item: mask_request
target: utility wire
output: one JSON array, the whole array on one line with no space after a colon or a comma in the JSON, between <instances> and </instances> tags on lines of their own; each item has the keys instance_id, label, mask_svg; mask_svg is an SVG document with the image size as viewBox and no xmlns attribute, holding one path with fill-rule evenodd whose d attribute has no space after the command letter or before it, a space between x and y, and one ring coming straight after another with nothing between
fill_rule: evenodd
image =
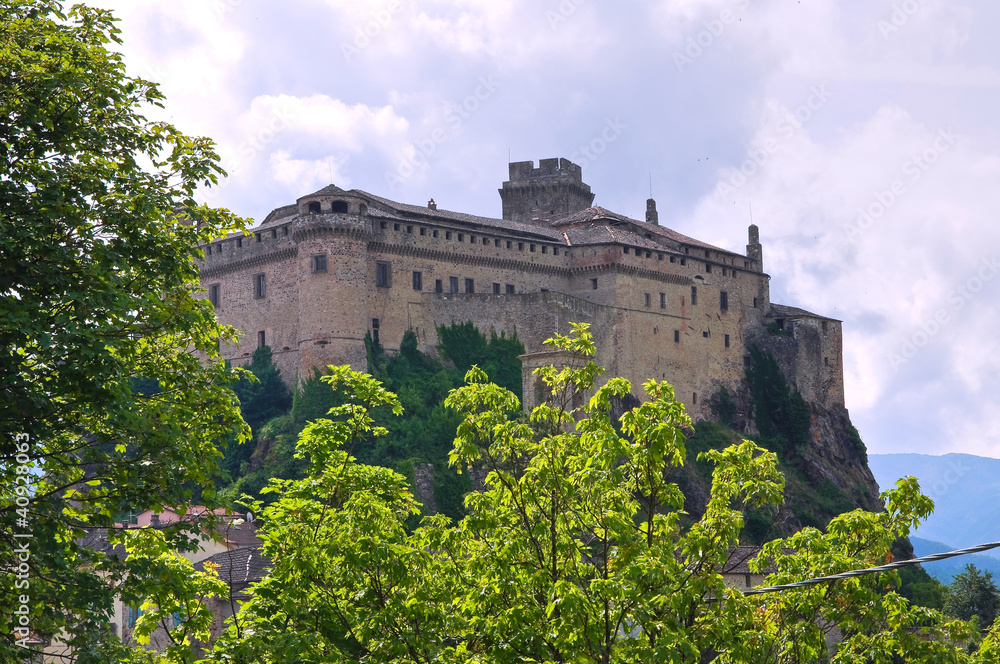
<instances>
[{"instance_id":1,"label":"utility wire","mask_svg":"<svg viewBox=\"0 0 1000 664\"><path fill-rule=\"evenodd\" d=\"M1000 542L993 542L962 549L934 554L908 560L897 561L889 564L865 569L848 571L843 573L811 579L794 583L745 590L744 595L756 595L812 586L828 582L859 577L871 574L878 573L927 562L931 562L985 551L1000 547Z\"/></svg>"}]
</instances>

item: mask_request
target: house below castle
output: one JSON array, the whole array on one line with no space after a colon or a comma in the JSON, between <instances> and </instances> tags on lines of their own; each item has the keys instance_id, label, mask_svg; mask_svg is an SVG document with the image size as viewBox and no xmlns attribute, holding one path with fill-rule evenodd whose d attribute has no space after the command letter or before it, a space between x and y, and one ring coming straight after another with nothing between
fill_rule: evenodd
<instances>
[{"instance_id":1,"label":"house below castle","mask_svg":"<svg viewBox=\"0 0 1000 664\"><path fill-rule=\"evenodd\" d=\"M694 419L708 415L708 400L723 387L739 390L750 345L759 343L774 351L785 374L806 400L828 408L844 406L841 322L771 302L757 226L750 225L746 254L715 247L660 225L654 200L647 201L646 220L635 220L593 205L594 194L582 180L581 168L565 159L544 159L536 169L532 162L510 163L510 179L501 187L502 218L490 218L438 209L433 199L425 207L399 203L362 191L329 186L273 211L247 235L235 234L205 245L200 277L220 321L245 333L238 345L223 349L223 356L235 364L247 361L256 347L266 345L289 383L327 365L348 363L358 370L366 367L364 336L369 332L388 350L398 349L405 330L414 330L424 352L433 352L437 344L436 325L470 321L482 330L515 332L526 347L524 401L531 406L539 397L529 370L552 359L542 342L556 332L568 333L570 322L589 322L597 347L597 361L612 375L630 379L638 396L645 379L669 380Z\"/></svg>"}]
</instances>

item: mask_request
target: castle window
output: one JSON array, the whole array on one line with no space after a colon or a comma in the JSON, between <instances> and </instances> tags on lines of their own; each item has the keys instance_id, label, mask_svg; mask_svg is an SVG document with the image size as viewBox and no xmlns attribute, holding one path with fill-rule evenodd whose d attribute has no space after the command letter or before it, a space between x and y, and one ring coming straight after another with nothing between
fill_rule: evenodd
<instances>
[{"instance_id":1,"label":"castle window","mask_svg":"<svg viewBox=\"0 0 1000 664\"><path fill-rule=\"evenodd\" d=\"M728 293L725 291L720 291L720 308L723 312L728 310Z\"/></svg>"},{"instance_id":2,"label":"castle window","mask_svg":"<svg viewBox=\"0 0 1000 664\"><path fill-rule=\"evenodd\" d=\"M433 229L432 235L434 238L438 238L439 234L439 231L435 229L434 231Z\"/></svg>"},{"instance_id":3,"label":"castle window","mask_svg":"<svg viewBox=\"0 0 1000 664\"><path fill-rule=\"evenodd\" d=\"M474 293L474 279L466 278L465 281L465 293Z\"/></svg>"},{"instance_id":4,"label":"castle window","mask_svg":"<svg viewBox=\"0 0 1000 664\"><path fill-rule=\"evenodd\" d=\"M512 247L512 242L510 241L506 241L506 247L507 249L511 249Z\"/></svg>"},{"instance_id":5,"label":"castle window","mask_svg":"<svg viewBox=\"0 0 1000 664\"><path fill-rule=\"evenodd\" d=\"M519 242L518 245L518 249L519 251L523 251L524 247L524 243L523 242Z\"/></svg>"},{"instance_id":6,"label":"castle window","mask_svg":"<svg viewBox=\"0 0 1000 664\"><path fill-rule=\"evenodd\" d=\"M317 214L321 212L321 206L320 202L314 201L308 203L308 213L313 214Z\"/></svg>"},{"instance_id":7,"label":"castle window","mask_svg":"<svg viewBox=\"0 0 1000 664\"><path fill-rule=\"evenodd\" d=\"M674 342L679 344L680 340L680 331L675 329L674 334Z\"/></svg>"},{"instance_id":8,"label":"castle window","mask_svg":"<svg viewBox=\"0 0 1000 664\"><path fill-rule=\"evenodd\" d=\"M709 250L705 250L705 256L706 258L710 258L710 252Z\"/></svg>"},{"instance_id":9,"label":"castle window","mask_svg":"<svg viewBox=\"0 0 1000 664\"><path fill-rule=\"evenodd\" d=\"M681 258L680 262L681 266L685 266L686 264L686 258Z\"/></svg>"},{"instance_id":10,"label":"castle window","mask_svg":"<svg viewBox=\"0 0 1000 664\"><path fill-rule=\"evenodd\" d=\"M651 294L649 293L644 293L644 306L648 308L649 307L651 306Z\"/></svg>"},{"instance_id":11,"label":"castle window","mask_svg":"<svg viewBox=\"0 0 1000 664\"><path fill-rule=\"evenodd\" d=\"M559 255L559 248L557 247L553 247L553 255Z\"/></svg>"},{"instance_id":12,"label":"castle window","mask_svg":"<svg viewBox=\"0 0 1000 664\"><path fill-rule=\"evenodd\" d=\"M393 226L395 232L400 230L400 224L396 223L395 222Z\"/></svg>"},{"instance_id":13,"label":"castle window","mask_svg":"<svg viewBox=\"0 0 1000 664\"><path fill-rule=\"evenodd\" d=\"M211 245L207 245L207 255L210 256L212 255L213 251L212 247Z\"/></svg>"},{"instance_id":14,"label":"castle window","mask_svg":"<svg viewBox=\"0 0 1000 664\"><path fill-rule=\"evenodd\" d=\"M421 236L425 236L426 234L426 228L422 227L419 229L419 233Z\"/></svg>"},{"instance_id":15,"label":"castle window","mask_svg":"<svg viewBox=\"0 0 1000 664\"><path fill-rule=\"evenodd\" d=\"M223 244L221 243L220 242L217 246L217 251L221 254L223 250Z\"/></svg>"},{"instance_id":16,"label":"castle window","mask_svg":"<svg viewBox=\"0 0 1000 664\"><path fill-rule=\"evenodd\" d=\"M649 258L651 257L651 253L650 251L646 251L645 254L645 258Z\"/></svg>"},{"instance_id":17,"label":"castle window","mask_svg":"<svg viewBox=\"0 0 1000 664\"><path fill-rule=\"evenodd\" d=\"M515 291L515 286L512 284L505 284L505 294L515 294L516 290Z\"/></svg>"},{"instance_id":18,"label":"castle window","mask_svg":"<svg viewBox=\"0 0 1000 664\"><path fill-rule=\"evenodd\" d=\"M709 335L709 331L703 331L703 338L709 338L710 334Z\"/></svg>"},{"instance_id":19,"label":"castle window","mask_svg":"<svg viewBox=\"0 0 1000 664\"><path fill-rule=\"evenodd\" d=\"M499 240L498 238L494 240L494 247L499 248L500 248L501 244L500 238Z\"/></svg>"},{"instance_id":20,"label":"castle window","mask_svg":"<svg viewBox=\"0 0 1000 664\"><path fill-rule=\"evenodd\" d=\"M262 242L262 236L260 232L256 232L255 235L256 242L258 243Z\"/></svg>"},{"instance_id":21,"label":"castle window","mask_svg":"<svg viewBox=\"0 0 1000 664\"><path fill-rule=\"evenodd\" d=\"M475 237L474 235L470 235L469 240L470 244L475 244Z\"/></svg>"},{"instance_id":22,"label":"castle window","mask_svg":"<svg viewBox=\"0 0 1000 664\"><path fill-rule=\"evenodd\" d=\"M738 275L738 271L734 268L730 268L730 277L734 279L736 279Z\"/></svg>"},{"instance_id":23,"label":"castle window","mask_svg":"<svg viewBox=\"0 0 1000 664\"><path fill-rule=\"evenodd\" d=\"M697 392L694 392L693 394L692 405L696 405L697 403Z\"/></svg>"},{"instance_id":24,"label":"castle window","mask_svg":"<svg viewBox=\"0 0 1000 664\"><path fill-rule=\"evenodd\" d=\"M422 273L419 271L412 271L412 284L413 290L418 291L422 291Z\"/></svg>"},{"instance_id":25,"label":"castle window","mask_svg":"<svg viewBox=\"0 0 1000 664\"><path fill-rule=\"evenodd\" d=\"M359 205L359 213L362 217L368 214L368 206L363 203Z\"/></svg>"},{"instance_id":26,"label":"castle window","mask_svg":"<svg viewBox=\"0 0 1000 664\"><path fill-rule=\"evenodd\" d=\"M663 259L663 255L662 253L658 253L657 255L657 259L658 261L662 261Z\"/></svg>"},{"instance_id":27,"label":"castle window","mask_svg":"<svg viewBox=\"0 0 1000 664\"><path fill-rule=\"evenodd\" d=\"M219 308L220 304L220 284L213 284L209 286L208 293L209 300L214 308Z\"/></svg>"},{"instance_id":28,"label":"castle window","mask_svg":"<svg viewBox=\"0 0 1000 664\"><path fill-rule=\"evenodd\" d=\"M729 349L730 345L730 335L725 333L724 338L724 347Z\"/></svg>"},{"instance_id":29,"label":"castle window","mask_svg":"<svg viewBox=\"0 0 1000 664\"><path fill-rule=\"evenodd\" d=\"M436 279L435 282L435 292L438 293L442 293L443 291L443 283L441 279Z\"/></svg>"},{"instance_id":30,"label":"castle window","mask_svg":"<svg viewBox=\"0 0 1000 664\"><path fill-rule=\"evenodd\" d=\"M547 254L548 247L544 245L541 248L541 253L543 254Z\"/></svg>"},{"instance_id":31,"label":"castle window","mask_svg":"<svg viewBox=\"0 0 1000 664\"><path fill-rule=\"evenodd\" d=\"M323 273L327 272L327 258L326 254L316 254L311 257L312 268L312 272L317 273L323 272Z\"/></svg>"},{"instance_id":32,"label":"castle window","mask_svg":"<svg viewBox=\"0 0 1000 664\"><path fill-rule=\"evenodd\" d=\"M412 234L413 228L413 226L411 225L407 225L406 230L406 231L408 234Z\"/></svg>"},{"instance_id":33,"label":"castle window","mask_svg":"<svg viewBox=\"0 0 1000 664\"><path fill-rule=\"evenodd\" d=\"M529 247L529 251L531 252L535 252L535 246L534 244L530 244Z\"/></svg>"},{"instance_id":34,"label":"castle window","mask_svg":"<svg viewBox=\"0 0 1000 664\"><path fill-rule=\"evenodd\" d=\"M592 290L597 290L598 288L598 279L596 278L592 278L591 281L591 286Z\"/></svg>"},{"instance_id":35,"label":"castle window","mask_svg":"<svg viewBox=\"0 0 1000 664\"><path fill-rule=\"evenodd\" d=\"M459 290L458 279L457 277L449 277L449 293L458 293Z\"/></svg>"},{"instance_id":36,"label":"castle window","mask_svg":"<svg viewBox=\"0 0 1000 664\"><path fill-rule=\"evenodd\" d=\"M826 321L822 321L821 324L821 328L824 333L828 332L828 322Z\"/></svg>"},{"instance_id":37,"label":"castle window","mask_svg":"<svg viewBox=\"0 0 1000 664\"><path fill-rule=\"evenodd\" d=\"M271 233L272 239L278 238L277 237L277 229L272 229Z\"/></svg>"},{"instance_id":38,"label":"castle window","mask_svg":"<svg viewBox=\"0 0 1000 664\"><path fill-rule=\"evenodd\" d=\"M541 294L542 293L546 293L549 292L549 289L544 287L540 289Z\"/></svg>"},{"instance_id":39,"label":"castle window","mask_svg":"<svg viewBox=\"0 0 1000 664\"><path fill-rule=\"evenodd\" d=\"M387 224L385 221L381 221L380 224L380 229L385 230L387 226Z\"/></svg>"},{"instance_id":40,"label":"castle window","mask_svg":"<svg viewBox=\"0 0 1000 664\"><path fill-rule=\"evenodd\" d=\"M661 310L666 308L666 294L664 293L660 293L659 296L659 300Z\"/></svg>"},{"instance_id":41,"label":"castle window","mask_svg":"<svg viewBox=\"0 0 1000 664\"><path fill-rule=\"evenodd\" d=\"M371 328L373 341L376 345L380 343L380 320L376 318L373 318Z\"/></svg>"},{"instance_id":42,"label":"castle window","mask_svg":"<svg viewBox=\"0 0 1000 664\"><path fill-rule=\"evenodd\" d=\"M240 237L238 238L237 239L237 247L240 248L242 247L243 239L244 238Z\"/></svg>"},{"instance_id":43,"label":"castle window","mask_svg":"<svg viewBox=\"0 0 1000 664\"><path fill-rule=\"evenodd\" d=\"M446 231L446 240L450 240L451 238L451 231Z\"/></svg>"},{"instance_id":44,"label":"castle window","mask_svg":"<svg viewBox=\"0 0 1000 664\"><path fill-rule=\"evenodd\" d=\"M463 241L464 236L462 233L458 233L457 238L458 241L461 242Z\"/></svg>"},{"instance_id":45,"label":"castle window","mask_svg":"<svg viewBox=\"0 0 1000 664\"><path fill-rule=\"evenodd\" d=\"M289 234L288 227L287 225L283 227L283 235L286 236Z\"/></svg>"},{"instance_id":46,"label":"castle window","mask_svg":"<svg viewBox=\"0 0 1000 664\"><path fill-rule=\"evenodd\" d=\"M705 269L706 273L710 273L712 272L712 268L711 264L707 263L706 262Z\"/></svg>"},{"instance_id":47,"label":"castle window","mask_svg":"<svg viewBox=\"0 0 1000 664\"><path fill-rule=\"evenodd\" d=\"M696 306L697 304L697 287L692 285L691 290L691 306Z\"/></svg>"},{"instance_id":48,"label":"castle window","mask_svg":"<svg viewBox=\"0 0 1000 664\"><path fill-rule=\"evenodd\" d=\"M258 348L263 348L266 344L266 332L262 330L257 332L258 342Z\"/></svg>"},{"instance_id":49,"label":"castle window","mask_svg":"<svg viewBox=\"0 0 1000 664\"><path fill-rule=\"evenodd\" d=\"M391 264L387 262L376 262L376 286L388 288L391 284Z\"/></svg>"},{"instance_id":50,"label":"castle window","mask_svg":"<svg viewBox=\"0 0 1000 664\"><path fill-rule=\"evenodd\" d=\"M828 357L824 357L824 366L829 366L829 359Z\"/></svg>"},{"instance_id":51,"label":"castle window","mask_svg":"<svg viewBox=\"0 0 1000 664\"><path fill-rule=\"evenodd\" d=\"M488 246L489 244L489 238L483 237L482 239L482 243L484 246Z\"/></svg>"},{"instance_id":52,"label":"castle window","mask_svg":"<svg viewBox=\"0 0 1000 664\"><path fill-rule=\"evenodd\" d=\"M670 263L675 263L676 261L676 257L674 256L670 256Z\"/></svg>"},{"instance_id":53,"label":"castle window","mask_svg":"<svg viewBox=\"0 0 1000 664\"><path fill-rule=\"evenodd\" d=\"M500 294L501 292L501 284L499 283L494 282L492 285L493 293L496 294Z\"/></svg>"},{"instance_id":54,"label":"castle window","mask_svg":"<svg viewBox=\"0 0 1000 664\"><path fill-rule=\"evenodd\" d=\"M723 267L722 270L722 275L723 277L727 276L727 268Z\"/></svg>"},{"instance_id":55,"label":"castle window","mask_svg":"<svg viewBox=\"0 0 1000 664\"><path fill-rule=\"evenodd\" d=\"M266 297L266 278L265 274L257 274L253 276L254 290L254 297L258 299Z\"/></svg>"},{"instance_id":56,"label":"castle window","mask_svg":"<svg viewBox=\"0 0 1000 664\"><path fill-rule=\"evenodd\" d=\"M744 261L744 266L745 268L749 268L749 261Z\"/></svg>"},{"instance_id":57,"label":"castle window","mask_svg":"<svg viewBox=\"0 0 1000 664\"><path fill-rule=\"evenodd\" d=\"M629 253L629 247L625 246L627 247L623 247L623 253L626 255L630 254Z\"/></svg>"},{"instance_id":58,"label":"castle window","mask_svg":"<svg viewBox=\"0 0 1000 664\"><path fill-rule=\"evenodd\" d=\"M348 203L345 201L332 201L331 211L334 213L348 213Z\"/></svg>"},{"instance_id":59,"label":"castle window","mask_svg":"<svg viewBox=\"0 0 1000 664\"><path fill-rule=\"evenodd\" d=\"M689 247L684 247L684 252L685 254L689 254Z\"/></svg>"},{"instance_id":60,"label":"castle window","mask_svg":"<svg viewBox=\"0 0 1000 664\"><path fill-rule=\"evenodd\" d=\"M753 307L756 308L757 308L757 297L753 298Z\"/></svg>"}]
</instances>

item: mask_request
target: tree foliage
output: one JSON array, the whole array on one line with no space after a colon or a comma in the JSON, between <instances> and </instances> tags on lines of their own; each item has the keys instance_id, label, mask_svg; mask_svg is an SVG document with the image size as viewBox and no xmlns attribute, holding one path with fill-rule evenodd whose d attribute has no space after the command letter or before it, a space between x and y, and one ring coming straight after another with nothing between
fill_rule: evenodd
<instances>
[{"instance_id":1,"label":"tree foliage","mask_svg":"<svg viewBox=\"0 0 1000 664\"><path fill-rule=\"evenodd\" d=\"M994 624L1000 604L1000 593L990 571L982 572L972 564L967 564L964 572L957 574L948 588L945 603L945 613L966 620L976 616L981 627L988 628Z\"/></svg>"},{"instance_id":2,"label":"tree foliage","mask_svg":"<svg viewBox=\"0 0 1000 664\"><path fill-rule=\"evenodd\" d=\"M370 376L339 367L323 380L343 391L344 402L304 430L297 451L310 465L305 479L274 481L269 489L278 497L270 506L250 504L259 513L265 552L274 566L215 647L210 659L219 662L775 662L812 662L827 659L826 633L838 629L843 638L833 662L996 661L996 638L991 632L971 654L964 647L977 637L968 624L910 604L888 588L899 580L891 573L773 594L746 595L726 584L722 571L743 527L747 509L780 503L784 484L775 455L748 441L702 453L713 465L711 496L704 516L687 526L681 520L684 497L668 473L687 460L684 430L691 424L668 384L653 380L644 385L647 401L625 412L617 424L610 419L611 403L632 389L626 380L615 377L599 385L602 370L589 359L595 348L584 324L568 336L557 336L552 344L580 356L576 368L550 367L538 370L552 397L532 411L529 421L508 416L519 407L518 398L472 367L466 385L450 393L446 403L462 415L450 458L460 469L478 465L488 471L485 490L466 497L467 515L457 524L442 516L427 517L411 532L405 525L419 510L402 475L356 462L355 451L388 433L372 415L382 408L401 413L401 401ZM825 533L812 527L767 545L752 566L775 570L766 583L786 583L884 562L892 544L930 512L931 504L911 477L884 494L887 510L878 514L857 511L835 518Z\"/></svg>"},{"instance_id":3,"label":"tree foliage","mask_svg":"<svg viewBox=\"0 0 1000 664\"><path fill-rule=\"evenodd\" d=\"M209 487L218 467L217 441L247 435L217 350L219 342L234 339L234 331L217 324L211 306L197 295L199 245L242 226L230 213L196 204L195 190L222 174L210 141L186 136L168 124L149 122L139 112L149 104L160 105L163 98L152 82L126 77L120 56L108 49L120 40L109 13L79 5L65 13L59 2L44 0L0 0L0 295L0 542L0 566L7 570L18 564L12 551L25 542L12 535L31 531L28 588L15 589L7 575L0 589L0 606L19 607L21 594L27 595L33 633L52 636L65 628L80 661L113 661L118 646L106 637L113 597L109 583L127 576L127 566L82 549L75 543L87 527L110 527L121 515L166 505L184 506L197 485ZM0 613L0 661L14 661L27 655L17 644L11 611ZM30 503L17 512L14 481L18 475L30 477ZM213 501L210 488L202 499Z\"/></svg>"}]
</instances>

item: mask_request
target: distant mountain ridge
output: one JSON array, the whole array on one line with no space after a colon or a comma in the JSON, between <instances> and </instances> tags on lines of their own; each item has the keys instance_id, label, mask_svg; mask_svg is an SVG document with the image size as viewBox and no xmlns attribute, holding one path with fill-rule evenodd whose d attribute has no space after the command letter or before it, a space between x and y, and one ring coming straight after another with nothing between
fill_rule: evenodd
<instances>
[{"instance_id":1,"label":"distant mountain ridge","mask_svg":"<svg viewBox=\"0 0 1000 664\"><path fill-rule=\"evenodd\" d=\"M913 533L919 538L960 548L988 542L1000 541L1000 459L963 454L949 454L941 456L918 454L869 454L869 466L881 490L889 489L901 477L913 475L919 480L923 492L935 501L935 512ZM994 557L1000 557L1000 548L989 553Z\"/></svg>"},{"instance_id":2,"label":"distant mountain ridge","mask_svg":"<svg viewBox=\"0 0 1000 664\"><path fill-rule=\"evenodd\" d=\"M991 572L996 580L1000 580L1000 560L983 554L972 554L929 563L923 563L922 566L925 571L940 582L946 584L950 584L956 574L963 572L967 564L974 564L979 570ZM919 557L947 551L954 550L955 546L916 537L909 537L914 549L914 554Z\"/></svg>"}]
</instances>

